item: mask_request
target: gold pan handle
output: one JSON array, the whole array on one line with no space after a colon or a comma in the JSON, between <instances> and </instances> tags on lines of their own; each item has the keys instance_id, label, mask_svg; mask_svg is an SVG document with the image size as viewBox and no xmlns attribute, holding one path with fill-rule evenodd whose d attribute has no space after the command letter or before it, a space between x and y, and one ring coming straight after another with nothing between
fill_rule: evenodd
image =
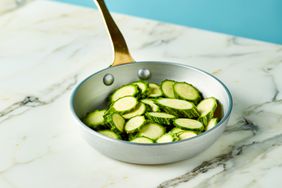
<instances>
[{"instance_id":1,"label":"gold pan handle","mask_svg":"<svg viewBox=\"0 0 282 188\"><path fill-rule=\"evenodd\" d=\"M114 50L114 60L112 64L112 66L134 62L134 60L131 56L128 49L126 42L123 36L108 10L104 1L105 0L95 0L97 6L99 10L103 17L105 23L107 27L109 35L110 35L112 43Z\"/></svg>"}]
</instances>

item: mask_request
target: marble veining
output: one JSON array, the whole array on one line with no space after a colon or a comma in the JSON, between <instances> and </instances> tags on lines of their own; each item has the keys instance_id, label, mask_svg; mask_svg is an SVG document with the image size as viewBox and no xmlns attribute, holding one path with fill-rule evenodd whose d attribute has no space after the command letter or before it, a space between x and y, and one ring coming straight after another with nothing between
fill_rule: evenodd
<instances>
[{"instance_id":1,"label":"marble veining","mask_svg":"<svg viewBox=\"0 0 282 188\"><path fill-rule=\"evenodd\" d=\"M89 75L111 65L111 46L99 14L94 10L47 1L24 1L2 0L0 4L0 149L0 188L30 188L28 187L57 188L68 187L72 188L103 187L158 187L162 188L169 187L256 187L281 187L282 153L282 46L216 33L117 14L114 17L121 29L128 43L131 53L136 60L147 60L175 62L191 65L212 73L222 80L231 90L234 100L234 108L229 124L224 133L215 144L199 155L191 159L171 164L147 166L128 164L109 159L91 148L77 133L69 109L69 101L71 90L82 80Z\"/></svg>"}]
</instances>

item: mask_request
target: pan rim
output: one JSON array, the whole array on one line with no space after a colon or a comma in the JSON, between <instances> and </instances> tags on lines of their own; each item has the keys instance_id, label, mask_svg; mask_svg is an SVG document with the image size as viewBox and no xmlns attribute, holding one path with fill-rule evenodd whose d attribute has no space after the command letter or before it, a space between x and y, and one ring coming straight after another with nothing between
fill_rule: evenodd
<instances>
[{"instance_id":1,"label":"pan rim","mask_svg":"<svg viewBox=\"0 0 282 188\"><path fill-rule=\"evenodd\" d=\"M73 115L78 122L81 128L88 132L92 135L97 136L102 139L104 139L111 142L119 144L126 144L140 146L144 146L148 147L153 146L153 147L162 146L168 145L179 144L193 140L195 140L199 138L204 136L208 136L209 133L218 129L222 126L225 121L227 121L231 114L233 107L233 102L232 95L228 88L227 87L221 80L209 73L205 71L198 68L192 66L179 63L160 61L136 61L138 62L134 62L126 64L118 65L113 67L111 66L107 68L98 71L90 75L81 81L72 91L70 99L70 106L72 115ZM205 75L206 76L210 77L218 82L223 88L228 98L228 108L222 119L218 123L218 125L209 130L206 131L194 137L174 142L162 143L152 143L148 144L131 142L123 140L114 139L100 134L83 123L77 115L74 109L74 98L77 93L82 85L90 79L101 72L110 69L125 66L134 66L135 63L154 63L172 65L180 67L192 69L192 70Z\"/></svg>"}]
</instances>

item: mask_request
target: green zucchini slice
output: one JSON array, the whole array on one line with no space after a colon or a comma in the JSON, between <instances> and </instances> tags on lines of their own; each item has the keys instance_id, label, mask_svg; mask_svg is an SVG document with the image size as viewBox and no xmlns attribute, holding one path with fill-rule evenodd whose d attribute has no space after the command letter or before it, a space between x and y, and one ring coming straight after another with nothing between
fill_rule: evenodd
<instances>
[{"instance_id":1,"label":"green zucchini slice","mask_svg":"<svg viewBox=\"0 0 282 188\"><path fill-rule=\"evenodd\" d=\"M173 87L175 83L175 81L171 80L165 80L161 82L161 89L165 97L172 98L176 98L174 92L174 87Z\"/></svg>"},{"instance_id":2,"label":"green zucchini slice","mask_svg":"<svg viewBox=\"0 0 282 188\"><path fill-rule=\"evenodd\" d=\"M159 106L155 104L155 102L151 99L144 99L140 101L146 105L147 108L148 106L149 111L157 112L161 111L160 110Z\"/></svg>"},{"instance_id":3,"label":"green zucchini slice","mask_svg":"<svg viewBox=\"0 0 282 188\"><path fill-rule=\"evenodd\" d=\"M104 125L105 123L104 117L106 110L97 110L95 111L90 113L85 117L84 122L87 125L92 128L98 128L100 126Z\"/></svg>"},{"instance_id":4,"label":"green zucchini slice","mask_svg":"<svg viewBox=\"0 0 282 188\"><path fill-rule=\"evenodd\" d=\"M128 97L124 97L119 99L113 103L112 108L115 112L118 112L123 114L129 112L137 107L138 103L137 99L136 98L131 96L126 96Z\"/></svg>"},{"instance_id":5,"label":"green zucchini slice","mask_svg":"<svg viewBox=\"0 0 282 188\"><path fill-rule=\"evenodd\" d=\"M116 101L121 98L125 97L126 96L135 96L139 93L138 89L136 85L126 85L124 86L123 86L115 90L113 94L111 96L111 103L115 102Z\"/></svg>"},{"instance_id":6,"label":"green zucchini slice","mask_svg":"<svg viewBox=\"0 0 282 188\"><path fill-rule=\"evenodd\" d=\"M150 144L153 143L153 140L150 139L146 137L137 137L129 141L132 142L137 143L141 143L148 144L146 143Z\"/></svg>"},{"instance_id":7,"label":"green zucchini slice","mask_svg":"<svg viewBox=\"0 0 282 188\"><path fill-rule=\"evenodd\" d=\"M174 127L171 131L170 129L170 133L177 134L177 135L182 132L186 130L183 130L183 129L176 127Z\"/></svg>"},{"instance_id":8,"label":"green zucchini slice","mask_svg":"<svg viewBox=\"0 0 282 188\"><path fill-rule=\"evenodd\" d=\"M99 133L111 138L116 139L121 139L120 135L119 135L114 132L110 130L102 130L98 131Z\"/></svg>"},{"instance_id":9,"label":"green zucchini slice","mask_svg":"<svg viewBox=\"0 0 282 188\"><path fill-rule=\"evenodd\" d=\"M194 137L194 136L198 136L196 135L198 134L192 131L184 131L179 134L179 139L182 140Z\"/></svg>"},{"instance_id":10,"label":"green zucchini slice","mask_svg":"<svg viewBox=\"0 0 282 188\"><path fill-rule=\"evenodd\" d=\"M183 118L177 118L179 119L175 119L173 123L174 123L175 126L183 129L194 130L200 131L204 130L204 125L199 121L193 119Z\"/></svg>"},{"instance_id":11,"label":"green zucchini slice","mask_svg":"<svg viewBox=\"0 0 282 188\"><path fill-rule=\"evenodd\" d=\"M138 131L146 122L146 120L144 116L136 116L132 118L128 121L127 122L125 125L125 129L126 133L133 133Z\"/></svg>"},{"instance_id":12,"label":"green zucchini slice","mask_svg":"<svg viewBox=\"0 0 282 188\"><path fill-rule=\"evenodd\" d=\"M193 102L195 104L197 104L201 99L201 95L199 91L193 86L192 85L185 82L176 82L173 86L174 91L176 98L187 100Z\"/></svg>"},{"instance_id":13,"label":"green zucchini slice","mask_svg":"<svg viewBox=\"0 0 282 188\"><path fill-rule=\"evenodd\" d=\"M175 116L167 113L161 112L148 112L145 114L148 119L153 122L165 125L170 125L174 122L172 121L177 117Z\"/></svg>"},{"instance_id":14,"label":"green zucchini slice","mask_svg":"<svg viewBox=\"0 0 282 188\"><path fill-rule=\"evenodd\" d=\"M200 116L198 120L202 122L206 126L209 121L209 120L213 118L215 110L216 110L217 106L217 101L214 97L210 97L203 100L197 105L197 109L200 113Z\"/></svg>"},{"instance_id":15,"label":"green zucchini slice","mask_svg":"<svg viewBox=\"0 0 282 188\"><path fill-rule=\"evenodd\" d=\"M206 127L206 130L209 130L216 126L218 122L218 118L212 118L208 123Z\"/></svg>"},{"instance_id":16,"label":"green zucchini slice","mask_svg":"<svg viewBox=\"0 0 282 188\"><path fill-rule=\"evenodd\" d=\"M144 103L139 103L137 107L132 111L123 115L124 118L127 119L134 118L132 117L143 115L146 111L146 107Z\"/></svg>"},{"instance_id":17,"label":"green zucchini slice","mask_svg":"<svg viewBox=\"0 0 282 188\"><path fill-rule=\"evenodd\" d=\"M148 82L139 80L140 81L133 82L132 84L137 86L141 92L141 98L143 98L147 97L149 90L149 86Z\"/></svg>"},{"instance_id":18,"label":"green zucchini slice","mask_svg":"<svg viewBox=\"0 0 282 188\"><path fill-rule=\"evenodd\" d=\"M149 97L155 98L156 97L161 97L163 94L161 89L159 85L155 83L149 83Z\"/></svg>"},{"instance_id":19,"label":"green zucchini slice","mask_svg":"<svg viewBox=\"0 0 282 188\"><path fill-rule=\"evenodd\" d=\"M106 115L106 117L105 118L107 123L111 125L112 129L115 131L117 131L121 133L124 131L125 119L118 113L111 113L113 114Z\"/></svg>"},{"instance_id":20,"label":"green zucchini slice","mask_svg":"<svg viewBox=\"0 0 282 188\"><path fill-rule=\"evenodd\" d=\"M157 99L156 102L164 111L170 114L181 117L194 118L199 116L199 112L197 110L196 106L191 102L179 99L159 98L161 99Z\"/></svg>"},{"instance_id":21,"label":"green zucchini slice","mask_svg":"<svg viewBox=\"0 0 282 188\"><path fill-rule=\"evenodd\" d=\"M166 143L170 142L177 141L178 137L171 133L167 133L163 135L156 140L156 143Z\"/></svg>"},{"instance_id":22,"label":"green zucchini slice","mask_svg":"<svg viewBox=\"0 0 282 188\"><path fill-rule=\"evenodd\" d=\"M149 138L153 140L155 140L162 136L166 131L165 127L162 126L158 124L154 123L149 123L145 125L140 129L140 130L138 134L139 136L143 136Z\"/></svg>"}]
</instances>

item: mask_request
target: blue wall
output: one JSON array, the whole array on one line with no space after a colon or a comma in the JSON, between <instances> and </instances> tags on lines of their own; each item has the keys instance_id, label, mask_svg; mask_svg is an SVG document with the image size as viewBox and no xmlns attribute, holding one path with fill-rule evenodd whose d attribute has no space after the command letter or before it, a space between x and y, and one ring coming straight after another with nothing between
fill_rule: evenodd
<instances>
[{"instance_id":1,"label":"blue wall","mask_svg":"<svg viewBox=\"0 0 282 188\"><path fill-rule=\"evenodd\" d=\"M111 11L137 16L189 26L219 32L261 40L275 43L282 44L282 0L212 0L106 0L107 3ZM84 6L95 7L95 6L92 0L57 0L63 2L72 3Z\"/></svg>"}]
</instances>

